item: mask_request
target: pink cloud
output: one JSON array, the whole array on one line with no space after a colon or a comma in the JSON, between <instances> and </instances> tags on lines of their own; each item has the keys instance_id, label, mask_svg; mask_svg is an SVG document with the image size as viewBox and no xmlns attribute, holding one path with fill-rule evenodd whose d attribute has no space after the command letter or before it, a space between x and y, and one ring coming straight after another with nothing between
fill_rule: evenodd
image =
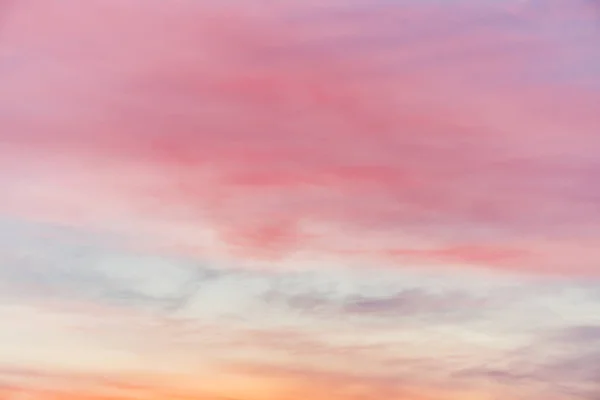
<instances>
[{"instance_id":1,"label":"pink cloud","mask_svg":"<svg viewBox=\"0 0 600 400\"><path fill-rule=\"evenodd\" d=\"M0 116L3 171L0 178L8 194L0 202L5 211L87 223L153 226L167 236L183 224L207 227L231 253L264 257L284 257L300 250L345 254L363 251L352 243L368 241L363 253L418 262L474 264L519 270L597 274L598 196L596 188L600 93L551 79L567 43L555 41L558 24L540 30L535 7L513 12L463 1L451 14L446 6L402 5L366 16L344 17L342 10L284 5L277 9L233 5L221 8L184 1L167 9L158 2L122 2L31 2L18 8L5 26L2 50L7 63L18 65L3 71ZM284 16L304 11L315 13L303 23L285 22ZM202 237L184 234L187 246L211 247ZM316 19L324 12L332 12L322 23Z\"/></svg>"}]
</instances>

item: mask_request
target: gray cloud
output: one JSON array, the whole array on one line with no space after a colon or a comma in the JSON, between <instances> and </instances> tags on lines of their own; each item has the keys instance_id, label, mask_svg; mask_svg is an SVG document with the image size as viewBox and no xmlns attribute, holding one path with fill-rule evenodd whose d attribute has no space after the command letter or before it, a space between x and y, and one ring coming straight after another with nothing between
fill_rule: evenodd
<instances>
[{"instance_id":1,"label":"gray cloud","mask_svg":"<svg viewBox=\"0 0 600 400\"><path fill-rule=\"evenodd\" d=\"M580 325L566 328L553 335L553 340L566 342L572 344L578 344L588 346L600 347L600 325Z\"/></svg>"},{"instance_id":2,"label":"gray cloud","mask_svg":"<svg viewBox=\"0 0 600 400\"><path fill-rule=\"evenodd\" d=\"M347 299L344 303L342 310L347 313L354 314L381 314L406 315L423 314L446 315L469 312L487 305L485 299L479 299L461 292L456 291L439 294L434 294L422 289L415 289L403 290L391 296L381 297L371 297L357 296Z\"/></svg>"},{"instance_id":3,"label":"gray cloud","mask_svg":"<svg viewBox=\"0 0 600 400\"><path fill-rule=\"evenodd\" d=\"M600 326L588 325L571 326L548 332L543 332L534 338L528 346L513 352L505 354L502 358L489 364L457 371L453 375L454 379L465 380L486 381L509 387L519 387L523 386L536 387L542 392L555 396L560 395L570 399L598 400L600 396Z\"/></svg>"},{"instance_id":4,"label":"gray cloud","mask_svg":"<svg viewBox=\"0 0 600 400\"><path fill-rule=\"evenodd\" d=\"M298 293L286 293L275 290L269 292L264 296L265 301L275 305L282 305L294 311L306 313L321 313L344 317L381 318L398 317L433 319L440 321L449 320L453 321L476 318L481 316L492 309L494 303L489 299L472 295L459 291L451 291L436 293L420 288L409 288L390 294L378 295L351 294L342 296L320 291L306 291Z\"/></svg>"}]
</instances>

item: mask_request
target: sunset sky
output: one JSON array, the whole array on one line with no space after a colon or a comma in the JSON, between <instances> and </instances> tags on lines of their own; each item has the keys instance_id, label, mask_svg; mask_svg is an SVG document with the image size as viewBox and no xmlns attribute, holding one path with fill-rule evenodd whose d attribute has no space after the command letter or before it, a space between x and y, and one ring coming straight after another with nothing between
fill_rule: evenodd
<instances>
[{"instance_id":1,"label":"sunset sky","mask_svg":"<svg viewBox=\"0 0 600 400\"><path fill-rule=\"evenodd\" d=\"M600 400L600 1L589 0L0 0L0 400Z\"/></svg>"}]
</instances>

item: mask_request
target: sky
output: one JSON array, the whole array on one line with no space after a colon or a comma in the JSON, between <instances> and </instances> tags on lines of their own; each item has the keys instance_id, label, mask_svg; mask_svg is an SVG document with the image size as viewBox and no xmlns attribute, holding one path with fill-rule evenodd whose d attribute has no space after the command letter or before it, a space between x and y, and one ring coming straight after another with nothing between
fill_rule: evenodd
<instances>
[{"instance_id":1,"label":"sky","mask_svg":"<svg viewBox=\"0 0 600 400\"><path fill-rule=\"evenodd\" d=\"M600 2L593 0L36 0L2 0L0 27L0 400L600 400L600 164Z\"/></svg>"}]
</instances>

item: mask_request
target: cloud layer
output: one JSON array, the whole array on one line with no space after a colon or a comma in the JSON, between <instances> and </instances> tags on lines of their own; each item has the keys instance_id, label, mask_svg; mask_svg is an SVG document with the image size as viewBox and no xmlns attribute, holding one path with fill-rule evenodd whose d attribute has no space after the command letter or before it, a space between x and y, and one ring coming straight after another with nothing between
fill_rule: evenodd
<instances>
[{"instance_id":1,"label":"cloud layer","mask_svg":"<svg viewBox=\"0 0 600 400\"><path fill-rule=\"evenodd\" d=\"M63 220L142 226L137 230L178 231L180 247L224 247L223 252L242 252L245 257L288 257L299 250L341 255L354 251L367 257L381 257L393 263L464 264L511 269L596 274L597 214L595 189L599 94L591 84L583 86L575 80L586 63L570 51L573 45L589 56L596 20L583 12L585 3L554 3L567 17L535 4L432 4L427 6L409 2L375 5L366 8L293 6L201 5L183 1L168 9L153 1L141 8L135 0L123 2L35 2L17 7L5 24L2 123L4 185L10 195L2 199L3 209Z\"/></svg>"},{"instance_id":2,"label":"cloud layer","mask_svg":"<svg viewBox=\"0 0 600 400\"><path fill-rule=\"evenodd\" d=\"M386 396L436 400L507 395L531 399L594 398L598 390L596 373L599 315L597 282L466 271L461 268L443 272L420 269L352 269L320 266L312 270L250 270L207 263L197 259L171 258L149 253L137 254L118 244L73 231L40 225L4 221L2 232L13 232L12 247L17 254L23 248L36 249L0 267L3 284L11 290L2 290L0 334L1 383L7 398L24 395L44 399L61 399L67 397L117 399L147 399L165 396L180 399L295 399L302 396L348 399L373 399ZM27 273L42 270L49 279ZM39 236L46 237L45 246L40 245Z\"/></svg>"},{"instance_id":3,"label":"cloud layer","mask_svg":"<svg viewBox=\"0 0 600 400\"><path fill-rule=\"evenodd\" d=\"M300 398L344 400L400 399L423 400L513 398L528 400L594 399L598 397L600 221L597 189L600 113L600 9L594 1L415 1L217 2L182 0L31 0L11 2L0 23L0 398L111 399L295 400Z\"/></svg>"}]
</instances>

